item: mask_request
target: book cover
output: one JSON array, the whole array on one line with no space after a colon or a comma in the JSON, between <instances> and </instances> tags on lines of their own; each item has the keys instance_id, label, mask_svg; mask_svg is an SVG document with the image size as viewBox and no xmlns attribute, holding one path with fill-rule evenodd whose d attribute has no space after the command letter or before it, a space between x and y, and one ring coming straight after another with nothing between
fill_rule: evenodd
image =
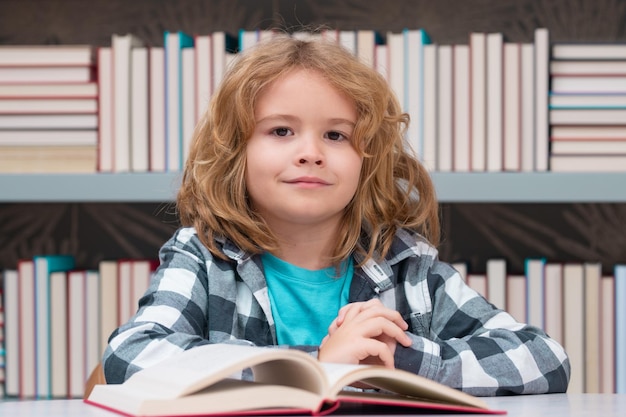
<instances>
[{"instance_id":1,"label":"book cover","mask_svg":"<svg viewBox=\"0 0 626 417\"><path fill-rule=\"evenodd\" d=\"M153 172L165 172L166 167L165 142L165 55L163 47L153 46L149 48L149 145L149 170Z\"/></svg>"},{"instance_id":2,"label":"book cover","mask_svg":"<svg viewBox=\"0 0 626 417\"><path fill-rule=\"evenodd\" d=\"M550 90L549 73L550 51L550 41L548 28L537 28L535 31L534 48L535 80L535 170L540 172L547 171L549 166L548 162L549 143L548 139L549 133L548 104L548 95Z\"/></svg>"},{"instance_id":3,"label":"book cover","mask_svg":"<svg viewBox=\"0 0 626 417\"><path fill-rule=\"evenodd\" d=\"M535 138L534 128L535 124L534 115L535 108L534 97L535 92L534 87L534 81L535 77L534 70L534 45L531 43L523 43L521 47L521 67L520 71L521 85L521 168L522 172L534 172Z\"/></svg>"},{"instance_id":4,"label":"book cover","mask_svg":"<svg viewBox=\"0 0 626 417\"><path fill-rule=\"evenodd\" d=\"M503 76L503 46L504 42L502 33L495 32L486 34L487 50L487 61L486 65L487 77L486 86L487 90L486 103L487 120L486 133L486 167L487 171L494 172L502 171L503 167Z\"/></svg>"},{"instance_id":5,"label":"book cover","mask_svg":"<svg viewBox=\"0 0 626 417\"><path fill-rule=\"evenodd\" d=\"M111 47L99 47L97 53L98 89L99 93L98 100L98 151L97 168L99 172L113 172L114 162L113 123L113 59Z\"/></svg>"},{"instance_id":6,"label":"book cover","mask_svg":"<svg viewBox=\"0 0 626 417\"><path fill-rule=\"evenodd\" d=\"M98 107L98 103L96 98L64 98L60 99L44 98L39 99L35 98L14 98L4 99L0 98L0 114L55 114L93 114L97 113Z\"/></svg>"},{"instance_id":7,"label":"book cover","mask_svg":"<svg viewBox=\"0 0 626 417\"><path fill-rule=\"evenodd\" d=\"M15 66L13 67L28 66L90 66L94 64L94 47L90 45L2 45L0 48L0 66Z\"/></svg>"},{"instance_id":8,"label":"book cover","mask_svg":"<svg viewBox=\"0 0 626 417\"><path fill-rule=\"evenodd\" d=\"M488 298L489 302L496 306L497 308L504 309L506 308L506 287L507 267L505 259L488 259L486 265L487 289Z\"/></svg>"},{"instance_id":9,"label":"book cover","mask_svg":"<svg viewBox=\"0 0 626 417\"><path fill-rule=\"evenodd\" d=\"M36 364L35 319L36 315L35 308L35 280L34 263L32 259L22 259L18 261L17 269L18 273L18 294L19 314L18 318L19 334L19 354L18 358L19 380L18 397L21 399L31 399L36 397Z\"/></svg>"},{"instance_id":10,"label":"book cover","mask_svg":"<svg viewBox=\"0 0 626 417\"><path fill-rule=\"evenodd\" d=\"M51 398L51 386L52 382L51 365L51 273L59 271L67 271L75 267L75 260L73 255L38 255L33 257L35 284L34 282L35 340L35 352L36 387L35 396L38 398Z\"/></svg>"},{"instance_id":11,"label":"book cover","mask_svg":"<svg viewBox=\"0 0 626 417\"><path fill-rule=\"evenodd\" d=\"M51 377L50 394L50 398L67 398L68 394L68 338L69 334L67 328L68 319L67 312L67 271L55 271L50 274L50 319L51 323L50 332L51 336L50 347L50 357L51 361L50 372Z\"/></svg>"},{"instance_id":12,"label":"book cover","mask_svg":"<svg viewBox=\"0 0 626 417\"><path fill-rule=\"evenodd\" d=\"M4 300L4 341L5 363L5 380L4 388L6 396L14 397L18 397L20 393L20 333L22 330L20 327L20 294L19 290L20 286L18 269L4 269L3 274L2 285Z\"/></svg>"},{"instance_id":13,"label":"book cover","mask_svg":"<svg viewBox=\"0 0 626 417\"><path fill-rule=\"evenodd\" d=\"M423 139L423 149L422 162L427 169L432 172L437 170L438 134L437 130L438 118L438 99L437 101L438 73L437 62L438 44L428 44L424 46L424 90Z\"/></svg>"},{"instance_id":14,"label":"book cover","mask_svg":"<svg viewBox=\"0 0 626 417\"><path fill-rule=\"evenodd\" d=\"M470 159L470 171L485 171L487 166L486 162L487 148L487 118L492 116L488 112L487 105L487 34L483 32L473 32L469 34L470 64L469 68L470 74L470 150L471 154Z\"/></svg>"},{"instance_id":15,"label":"book cover","mask_svg":"<svg viewBox=\"0 0 626 417\"><path fill-rule=\"evenodd\" d=\"M227 344L209 344L190 349L136 373L122 384L97 384L84 402L129 416L165 416L237 414L261 414L287 413L325 415L341 408L341 404L358 404L366 410L368 405L383 405L392 411L394 406L407 407L417 410L450 411L497 414L506 412L491 409L480 399L406 371L375 366L322 363L302 351ZM343 388L356 383L389 392L384 394L376 391L348 391ZM255 381L244 381L232 377L248 367L252 369Z\"/></svg>"},{"instance_id":16,"label":"book cover","mask_svg":"<svg viewBox=\"0 0 626 417\"><path fill-rule=\"evenodd\" d=\"M453 89L453 47L450 45L439 45L437 57L438 76L437 81L437 98L438 102L437 115L438 119L437 132L438 139L437 156L437 171L442 172L450 172L453 168Z\"/></svg>"},{"instance_id":17,"label":"book cover","mask_svg":"<svg viewBox=\"0 0 626 417\"><path fill-rule=\"evenodd\" d=\"M615 301L615 280L613 275L607 275L602 277L601 282L601 293L600 306L601 310L600 333L600 348L601 352L599 357L600 361L600 392L605 393L615 393L615 322L616 318Z\"/></svg>"},{"instance_id":18,"label":"book cover","mask_svg":"<svg viewBox=\"0 0 626 417\"><path fill-rule=\"evenodd\" d=\"M571 374L568 389L568 393L581 393L585 391L585 312L584 308L585 302L585 297L584 268L583 264L573 263L566 263L563 268L563 313L564 317L563 346L568 354L571 365Z\"/></svg>"},{"instance_id":19,"label":"book cover","mask_svg":"<svg viewBox=\"0 0 626 417\"><path fill-rule=\"evenodd\" d=\"M600 393L600 372L601 368L600 359L601 352L600 348L601 306L600 302L601 296L602 265L597 262L586 262L583 264L584 272L584 314L585 318L584 329L585 338L584 340L585 382L585 393Z\"/></svg>"},{"instance_id":20,"label":"book cover","mask_svg":"<svg viewBox=\"0 0 626 417\"><path fill-rule=\"evenodd\" d=\"M526 291L526 295L527 307L526 305L527 316L525 322L533 326L544 329L544 269L546 261L544 258L530 258L525 261Z\"/></svg>"},{"instance_id":21,"label":"book cover","mask_svg":"<svg viewBox=\"0 0 626 417\"><path fill-rule=\"evenodd\" d=\"M183 164L183 126L182 91L183 87L182 82L182 49L193 47L193 37L181 31L175 32L166 31L164 35L165 55L165 128L166 135L165 139L166 171L181 171Z\"/></svg>"},{"instance_id":22,"label":"book cover","mask_svg":"<svg viewBox=\"0 0 626 417\"><path fill-rule=\"evenodd\" d=\"M130 106L131 110L130 127L130 141L129 145L130 159L130 164L129 168L131 172L147 172L149 168L149 71L149 55L147 47L136 47L131 50L130 60L131 62L130 85Z\"/></svg>"},{"instance_id":23,"label":"book cover","mask_svg":"<svg viewBox=\"0 0 626 417\"><path fill-rule=\"evenodd\" d=\"M74 82L68 83L42 83L0 84L0 98L19 98L24 99L29 98L33 99L38 98L98 98L98 86L97 81L89 81L91 82L78 83Z\"/></svg>"},{"instance_id":24,"label":"book cover","mask_svg":"<svg viewBox=\"0 0 626 417\"><path fill-rule=\"evenodd\" d=\"M471 153L470 144L470 84L468 67L470 51L468 45L458 44L453 46L453 170L456 172L468 172L470 168Z\"/></svg>"},{"instance_id":25,"label":"book cover","mask_svg":"<svg viewBox=\"0 0 626 417\"><path fill-rule=\"evenodd\" d=\"M622 394L626 394L626 264L618 264L614 266L615 314L615 393Z\"/></svg>"},{"instance_id":26,"label":"book cover","mask_svg":"<svg viewBox=\"0 0 626 417\"><path fill-rule=\"evenodd\" d=\"M68 280L67 312L68 318L68 357L72 359L68 363L68 394L70 397L79 398L83 395L86 378L85 355L86 302L85 293L85 270L74 270L68 272L67 280Z\"/></svg>"},{"instance_id":27,"label":"book cover","mask_svg":"<svg viewBox=\"0 0 626 417\"><path fill-rule=\"evenodd\" d=\"M504 62L503 63L503 130L503 170L516 172L521 170L521 122L520 118L521 114L521 76L520 72L521 46L519 43L512 43L508 42L504 44L503 53Z\"/></svg>"}]
</instances>

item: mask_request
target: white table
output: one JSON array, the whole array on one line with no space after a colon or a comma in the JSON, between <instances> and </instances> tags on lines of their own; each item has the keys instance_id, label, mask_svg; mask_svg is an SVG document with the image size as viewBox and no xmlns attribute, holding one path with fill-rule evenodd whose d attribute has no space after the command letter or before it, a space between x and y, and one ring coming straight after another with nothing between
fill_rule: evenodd
<instances>
[{"instance_id":1,"label":"white table","mask_svg":"<svg viewBox=\"0 0 626 417\"><path fill-rule=\"evenodd\" d=\"M517 396L507 397L483 398L491 408L496 409L506 410L509 417L616 417L626 416L626 394L553 394L551 395ZM39 400L33 401L5 400L0 402L0 417L112 417L120 415L95 407L85 404L80 400ZM429 415L419 413L420 417ZM464 414L465 417L475 414ZM435 414L440 417L445 414Z\"/></svg>"}]
</instances>

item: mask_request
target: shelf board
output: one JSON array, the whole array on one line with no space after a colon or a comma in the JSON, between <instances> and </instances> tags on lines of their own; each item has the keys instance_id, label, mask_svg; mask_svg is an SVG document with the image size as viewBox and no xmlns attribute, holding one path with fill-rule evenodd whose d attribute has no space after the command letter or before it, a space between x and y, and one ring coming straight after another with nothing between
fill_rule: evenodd
<instances>
[{"instance_id":1,"label":"shelf board","mask_svg":"<svg viewBox=\"0 0 626 417\"><path fill-rule=\"evenodd\" d=\"M548 173L433 173L432 177L435 184L440 202L473 203L554 203L587 202L626 202L626 173ZM110 174L100 173L96 174L0 174L0 203L18 202L166 202L174 200L183 173L132 173Z\"/></svg>"}]
</instances>

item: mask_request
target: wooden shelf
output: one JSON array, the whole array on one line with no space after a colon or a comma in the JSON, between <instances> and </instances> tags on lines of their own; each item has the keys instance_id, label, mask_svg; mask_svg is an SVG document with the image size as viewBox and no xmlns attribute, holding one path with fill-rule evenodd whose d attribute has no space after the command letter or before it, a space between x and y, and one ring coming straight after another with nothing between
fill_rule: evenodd
<instances>
[{"instance_id":1,"label":"wooden shelf","mask_svg":"<svg viewBox=\"0 0 626 417\"><path fill-rule=\"evenodd\" d=\"M440 202L473 203L538 203L601 202L626 202L626 173L551 173L433 173L432 176L436 186ZM0 174L0 203L18 202L165 202L174 200L182 177L182 173L126 173L122 174Z\"/></svg>"}]
</instances>

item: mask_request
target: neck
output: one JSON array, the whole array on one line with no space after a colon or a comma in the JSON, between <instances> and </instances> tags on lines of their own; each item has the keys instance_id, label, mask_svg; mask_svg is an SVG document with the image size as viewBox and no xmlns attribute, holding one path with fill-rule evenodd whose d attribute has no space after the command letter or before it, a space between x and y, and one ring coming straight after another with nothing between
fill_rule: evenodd
<instances>
[{"instance_id":1,"label":"neck","mask_svg":"<svg viewBox=\"0 0 626 417\"><path fill-rule=\"evenodd\" d=\"M273 254L283 260L299 267L314 270L322 269L331 266L330 258L337 236L336 231L338 227L321 227L317 225L313 227L303 227L296 230L279 230L273 229L279 241L279 252Z\"/></svg>"}]
</instances>

